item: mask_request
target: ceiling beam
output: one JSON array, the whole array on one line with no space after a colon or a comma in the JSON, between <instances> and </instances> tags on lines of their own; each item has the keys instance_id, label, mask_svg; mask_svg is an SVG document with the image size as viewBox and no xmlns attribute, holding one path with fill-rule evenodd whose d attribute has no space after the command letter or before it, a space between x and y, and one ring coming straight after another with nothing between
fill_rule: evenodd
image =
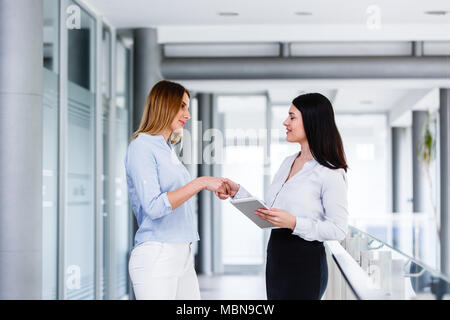
<instances>
[{"instance_id":1,"label":"ceiling beam","mask_svg":"<svg viewBox=\"0 0 450 320\"><path fill-rule=\"evenodd\" d=\"M450 66L447 56L427 56L417 57L406 56L402 57L321 57L281 58L277 57L271 58L167 58L162 60L161 67L162 74L165 78L177 80L188 79L192 80L205 79L211 80L232 79L447 79L450 72Z\"/></svg>"}]
</instances>

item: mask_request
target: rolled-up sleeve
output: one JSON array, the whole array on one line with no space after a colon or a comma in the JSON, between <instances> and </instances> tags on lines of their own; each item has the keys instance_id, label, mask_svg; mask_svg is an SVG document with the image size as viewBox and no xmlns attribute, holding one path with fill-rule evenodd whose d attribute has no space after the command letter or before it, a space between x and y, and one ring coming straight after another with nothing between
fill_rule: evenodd
<instances>
[{"instance_id":1,"label":"rolled-up sleeve","mask_svg":"<svg viewBox=\"0 0 450 320\"><path fill-rule=\"evenodd\" d=\"M316 240L320 241L335 240L343 240L347 234L348 216L347 189L347 183L345 173L342 169L327 172L324 176L321 198L324 211L324 220L315 219L304 217L296 217L296 224L293 233L302 237L307 240Z\"/></svg>"},{"instance_id":2,"label":"rolled-up sleeve","mask_svg":"<svg viewBox=\"0 0 450 320\"><path fill-rule=\"evenodd\" d=\"M162 192L159 181L157 163L151 153L146 152L141 148L137 147L130 150L127 158L128 168L128 173L132 179L135 190L140 203L145 214L152 219L158 219L174 211L173 210L168 198L167 192Z\"/></svg>"}]
</instances>

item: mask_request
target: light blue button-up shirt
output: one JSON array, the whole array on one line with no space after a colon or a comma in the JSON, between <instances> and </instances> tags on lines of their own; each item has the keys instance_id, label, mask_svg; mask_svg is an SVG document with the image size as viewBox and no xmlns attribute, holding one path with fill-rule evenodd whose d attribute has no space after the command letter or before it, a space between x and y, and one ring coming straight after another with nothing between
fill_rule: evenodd
<instances>
[{"instance_id":1,"label":"light blue button-up shirt","mask_svg":"<svg viewBox=\"0 0 450 320\"><path fill-rule=\"evenodd\" d=\"M139 227L134 240L134 247L146 241L173 242L191 242L199 240L193 207L193 197L173 211L167 195L168 192L176 190L192 181L190 174L183 164L177 158L171 144L165 140L162 135L153 135L141 133L129 145L125 161L126 175L131 205Z\"/></svg>"}]
</instances>

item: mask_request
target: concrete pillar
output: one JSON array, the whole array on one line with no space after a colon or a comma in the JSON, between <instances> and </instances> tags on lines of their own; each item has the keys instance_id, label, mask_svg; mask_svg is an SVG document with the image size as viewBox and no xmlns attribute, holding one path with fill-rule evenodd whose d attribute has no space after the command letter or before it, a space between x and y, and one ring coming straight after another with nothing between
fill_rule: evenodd
<instances>
[{"instance_id":1,"label":"concrete pillar","mask_svg":"<svg viewBox=\"0 0 450 320\"><path fill-rule=\"evenodd\" d=\"M412 111L412 171L413 177L412 181L413 193L413 213L422 213L426 212L426 204L427 196L425 187L428 185L424 172L423 163L419 157L420 145L423 138L425 123L427 119L427 111ZM423 238L422 234L423 232L419 226L415 226L413 240L413 250L415 256L422 256L424 252L423 245Z\"/></svg>"},{"instance_id":2,"label":"concrete pillar","mask_svg":"<svg viewBox=\"0 0 450 320\"><path fill-rule=\"evenodd\" d=\"M440 89L440 158L440 208L441 246L441 271L448 276L450 276L450 227L449 223L450 205L450 160L449 156L450 144L450 88Z\"/></svg>"},{"instance_id":3,"label":"concrete pillar","mask_svg":"<svg viewBox=\"0 0 450 320\"><path fill-rule=\"evenodd\" d=\"M133 114L133 132L139 127L145 104L146 99L150 91L154 84L163 79L160 69L161 61L161 49L158 44L157 35L157 30L149 28L134 29L133 83L133 103L134 107Z\"/></svg>"},{"instance_id":4,"label":"concrete pillar","mask_svg":"<svg viewBox=\"0 0 450 320\"><path fill-rule=\"evenodd\" d=\"M42 286L42 131L42 90L43 68L43 0L0 0L0 299L41 299Z\"/></svg>"},{"instance_id":5,"label":"concrete pillar","mask_svg":"<svg viewBox=\"0 0 450 320\"><path fill-rule=\"evenodd\" d=\"M162 76L160 71L161 57L161 50L157 40L157 30L153 28L139 28L134 30L133 63L133 95L132 132L137 130L140 124L145 105L146 99L151 89L158 81L162 80ZM133 218L133 238L138 228L136 220Z\"/></svg>"},{"instance_id":6,"label":"concrete pillar","mask_svg":"<svg viewBox=\"0 0 450 320\"><path fill-rule=\"evenodd\" d=\"M425 124L427 119L427 111L413 111L412 116L412 143L413 183L413 212L425 212L426 208L426 204L427 196L425 187L428 185L423 169L423 165L419 158L418 154L420 145L423 139L424 129Z\"/></svg>"},{"instance_id":7,"label":"concrete pillar","mask_svg":"<svg viewBox=\"0 0 450 320\"><path fill-rule=\"evenodd\" d=\"M416 41L412 42L412 56L418 57L423 56L424 47L423 42L424 41Z\"/></svg>"},{"instance_id":8,"label":"concrete pillar","mask_svg":"<svg viewBox=\"0 0 450 320\"><path fill-rule=\"evenodd\" d=\"M291 53L291 44L287 42L283 42L281 43L280 44L280 57L286 57L284 58L290 57Z\"/></svg>"},{"instance_id":9,"label":"concrete pillar","mask_svg":"<svg viewBox=\"0 0 450 320\"><path fill-rule=\"evenodd\" d=\"M209 191L203 190L198 195L198 225L200 238L197 265L197 272L205 274L212 274L212 247L213 243L212 230L212 226L213 194ZM211 94L197 94L198 101L199 119L201 122L201 129L199 139L201 139L201 146L198 157L199 161L198 174L200 176L213 176L213 164L206 164L203 155L203 151L210 142L202 140L204 132L212 127L212 123L213 113L212 115L213 98Z\"/></svg>"}]
</instances>

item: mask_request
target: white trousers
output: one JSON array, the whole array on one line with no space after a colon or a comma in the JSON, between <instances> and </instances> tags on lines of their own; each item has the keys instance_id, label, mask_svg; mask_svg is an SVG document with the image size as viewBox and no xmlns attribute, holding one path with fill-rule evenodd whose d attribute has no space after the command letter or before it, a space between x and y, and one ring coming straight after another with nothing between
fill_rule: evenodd
<instances>
[{"instance_id":1,"label":"white trousers","mask_svg":"<svg viewBox=\"0 0 450 320\"><path fill-rule=\"evenodd\" d=\"M137 246L132 250L129 262L129 272L135 294L136 300L200 300L200 293L198 281L194 266L194 262L192 248L192 243L173 243L149 241L141 244Z\"/></svg>"}]
</instances>

